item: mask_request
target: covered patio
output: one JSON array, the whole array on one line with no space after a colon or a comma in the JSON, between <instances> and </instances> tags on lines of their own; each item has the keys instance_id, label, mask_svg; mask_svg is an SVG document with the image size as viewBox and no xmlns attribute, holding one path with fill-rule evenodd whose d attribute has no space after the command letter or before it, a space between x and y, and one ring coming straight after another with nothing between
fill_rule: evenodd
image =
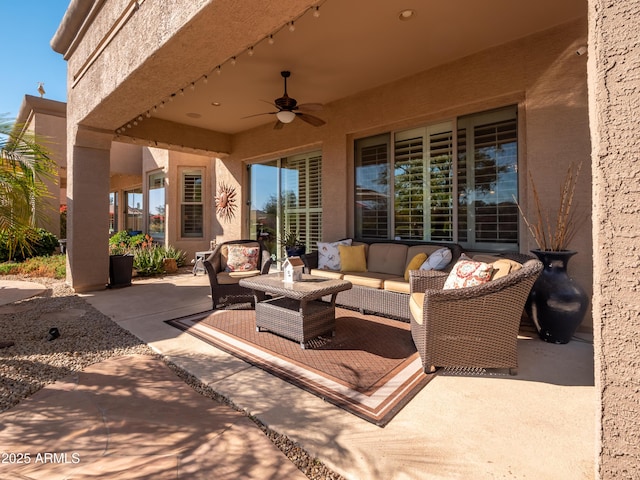
<instances>
[{"instance_id":1,"label":"covered patio","mask_svg":"<svg viewBox=\"0 0 640 480\"><path fill-rule=\"evenodd\" d=\"M637 227L637 125L631 114L640 102L634 73L639 67L633 38L640 16L639 7L629 0L610 5L599 0L429 3L411 0L399 7L389 2L284 0L265 8L262 2L173 2L169 5L146 1L88 2L73 0L51 45L68 60L68 281L78 293L104 288L107 276L110 149L113 141L141 144L151 156L180 155L179 165L157 161L143 176L146 191L159 174L172 189L166 195L167 239L192 252L209 249L209 242L254 236L263 205L255 203L260 187L272 184L259 176L262 166L292 171L314 177L307 190L321 192L302 208L278 211L277 227L304 224L307 241L367 236L357 189L382 183L365 177L371 151L388 145L389 155L378 160L388 176L383 222L376 235L427 240L436 234L479 250L528 251L536 245L516 215L508 235L488 238L478 205L493 204L497 219L515 199L529 215L535 207L529 186L529 175L535 178L544 206L553 207L562 178L570 164L584 162L575 198L588 218L570 246L578 251L571 272L592 297L592 308L581 328L595 338L595 363L596 407L596 475L604 477L638 468L638 449L622 439L637 435L634 422L615 415L619 408L638 413L629 391L639 373L629 368L638 357L638 332ZM435 141L447 141L452 186L446 201L451 220L443 231L427 212L416 227L413 219L400 218L404 199L393 195L402 179L396 170L404 143L418 137L427 145L417 157L434 161ZM513 416L496 420L516 429L518 399L535 397L535 382L520 381L508 406L491 389L503 379L447 378L441 399L420 404L417 416L436 410L445 419L452 399L467 395L495 411L497 405L509 408ZM479 189L479 180L465 173L461 157L481 162L482 142L466 133L483 124L499 125L511 125L508 143L496 133L495 149L509 145L508 182L494 181ZM298 115L290 124L274 117L283 96L282 70L291 72L286 92L311 111L291 111L319 117L323 123ZM326 431L295 422L286 426L326 445L350 428L337 421ZM230 187L239 199L230 215L219 216L214 205L217 193ZM126 326L143 339L152 333L137 330L142 323ZM430 450L440 443L437 436L422 439ZM277 197L287 191L283 175L278 177L285 188L267 192ZM491 220L490 231L499 231L503 220ZM395 450L402 456L407 438L398 432L403 441ZM264 416L275 422L278 413L265 410ZM443 205L420 203L425 212ZM497 200L504 186L510 197ZM546 353L534 350L533 356L542 360ZM589 419L592 405L580 411ZM199 196L187 195L197 184ZM537 426L526 426L531 436Z\"/></svg>"}]
</instances>

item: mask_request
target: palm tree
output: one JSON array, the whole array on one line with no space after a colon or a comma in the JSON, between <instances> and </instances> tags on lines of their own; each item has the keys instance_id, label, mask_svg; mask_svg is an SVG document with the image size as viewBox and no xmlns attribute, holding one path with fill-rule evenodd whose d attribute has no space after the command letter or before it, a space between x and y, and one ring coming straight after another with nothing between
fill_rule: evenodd
<instances>
[{"instance_id":1,"label":"palm tree","mask_svg":"<svg viewBox=\"0 0 640 480\"><path fill-rule=\"evenodd\" d=\"M0 117L0 242L5 245L0 245L8 250L9 258L17 251L30 252L35 233L34 225L37 217L45 214L40 207L40 200L50 195L42 179L53 178L55 171L55 164L50 158L46 149L36 141L35 137L26 131L19 125L15 125Z\"/></svg>"}]
</instances>

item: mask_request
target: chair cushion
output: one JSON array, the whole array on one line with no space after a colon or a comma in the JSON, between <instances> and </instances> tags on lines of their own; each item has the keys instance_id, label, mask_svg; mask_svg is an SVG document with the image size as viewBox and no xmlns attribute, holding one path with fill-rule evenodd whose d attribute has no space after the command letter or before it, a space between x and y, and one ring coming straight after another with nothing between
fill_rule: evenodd
<instances>
[{"instance_id":1,"label":"chair cushion","mask_svg":"<svg viewBox=\"0 0 640 480\"><path fill-rule=\"evenodd\" d=\"M409 305L410 312L415 322L421 325L423 322L423 309L425 293L423 292L415 292L410 296Z\"/></svg>"},{"instance_id":2,"label":"chair cushion","mask_svg":"<svg viewBox=\"0 0 640 480\"><path fill-rule=\"evenodd\" d=\"M457 261L446 280L443 289L454 289L470 287L480 285L490 281L493 270L492 265L482 262L477 262L466 258Z\"/></svg>"},{"instance_id":3,"label":"chair cushion","mask_svg":"<svg viewBox=\"0 0 640 480\"><path fill-rule=\"evenodd\" d=\"M428 258L426 253L418 253L408 263L404 273L404 278L407 282L409 279L409 274L410 270L418 270L423 263L427 261Z\"/></svg>"},{"instance_id":4,"label":"chair cushion","mask_svg":"<svg viewBox=\"0 0 640 480\"><path fill-rule=\"evenodd\" d=\"M342 245L338 245L338 248L340 257L341 271L360 272L367 272L367 265L365 251L365 245L350 246Z\"/></svg>"},{"instance_id":5,"label":"chair cushion","mask_svg":"<svg viewBox=\"0 0 640 480\"><path fill-rule=\"evenodd\" d=\"M250 271L226 272L221 272L217 274L217 281L219 285L229 285L238 284L240 279L259 275L261 271L257 270Z\"/></svg>"},{"instance_id":6,"label":"chair cushion","mask_svg":"<svg viewBox=\"0 0 640 480\"><path fill-rule=\"evenodd\" d=\"M340 245L350 246L352 243L352 239L347 239L336 242L317 242L318 252L318 269L340 271L341 269L340 255L338 247Z\"/></svg>"},{"instance_id":7,"label":"chair cushion","mask_svg":"<svg viewBox=\"0 0 640 480\"><path fill-rule=\"evenodd\" d=\"M448 266L452 259L452 251L448 248L444 247L437 250L428 257L425 261L418 269L425 270L440 270L444 269Z\"/></svg>"},{"instance_id":8,"label":"chair cushion","mask_svg":"<svg viewBox=\"0 0 640 480\"><path fill-rule=\"evenodd\" d=\"M260 246L229 245L225 271L230 272L255 270L257 267L260 250Z\"/></svg>"}]
</instances>

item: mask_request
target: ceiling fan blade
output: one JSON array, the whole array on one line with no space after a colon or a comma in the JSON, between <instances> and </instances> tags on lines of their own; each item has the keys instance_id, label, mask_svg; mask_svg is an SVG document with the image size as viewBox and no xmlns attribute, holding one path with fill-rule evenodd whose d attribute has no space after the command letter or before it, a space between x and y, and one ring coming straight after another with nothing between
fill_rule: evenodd
<instances>
[{"instance_id":1,"label":"ceiling fan blade","mask_svg":"<svg viewBox=\"0 0 640 480\"><path fill-rule=\"evenodd\" d=\"M301 104L297 106L297 109L303 111L301 110L308 111L320 111L323 109L323 105L319 103L307 103L305 104Z\"/></svg>"},{"instance_id":2,"label":"ceiling fan blade","mask_svg":"<svg viewBox=\"0 0 640 480\"><path fill-rule=\"evenodd\" d=\"M284 123L279 120L278 119L273 128L276 130L282 129L284 125Z\"/></svg>"},{"instance_id":3,"label":"ceiling fan blade","mask_svg":"<svg viewBox=\"0 0 640 480\"><path fill-rule=\"evenodd\" d=\"M266 115L270 115L278 113L279 112L263 112L265 113L254 114L243 117L240 118L244 119L259 116Z\"/></svg>"},{"instance_id":4,"label":"ceiling fan blade","mask_svg":"<svg viewBox=\"0 0 640 480\"><path fill-rule=\"evenodd\" d=\"M302 120L316 127L322 126L326 123L325 121L317 117L303 113L296 113L297 116Z\"/></svg>"}]
</instances>

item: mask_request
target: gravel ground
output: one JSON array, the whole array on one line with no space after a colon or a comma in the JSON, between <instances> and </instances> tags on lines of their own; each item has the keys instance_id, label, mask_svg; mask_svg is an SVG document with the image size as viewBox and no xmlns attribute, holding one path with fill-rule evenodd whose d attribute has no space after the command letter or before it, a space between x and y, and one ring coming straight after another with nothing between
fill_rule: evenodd
<instances>
[{"instance_id":1,"label":"gravel ground","mask_svg":"<svg viewBox=\"0 0 640 480\"><path fill-rule=\"evenodd\" d=\"M90 365L115 356L138 354L157 356L147 345L112 321L75 294L64 282L47 278L27 278L19 276L5 276L0 278L31 281L45 285L47 289L42 295L4 306L0 306L0 342L15 342L12 346L0 349L0 413L7 410L46 385L62 379ZM310 480L339 480L344 478L332 471L318 460L309 456L305 451L285 436L271 430L252 417L252 419L271 440ZM191 375L170 362L165 363L184 381L200 394L240 411L236 406ZM49 342L47 336L51 327L57 327L62 336Z\"/></svg>"}]
</instances>

